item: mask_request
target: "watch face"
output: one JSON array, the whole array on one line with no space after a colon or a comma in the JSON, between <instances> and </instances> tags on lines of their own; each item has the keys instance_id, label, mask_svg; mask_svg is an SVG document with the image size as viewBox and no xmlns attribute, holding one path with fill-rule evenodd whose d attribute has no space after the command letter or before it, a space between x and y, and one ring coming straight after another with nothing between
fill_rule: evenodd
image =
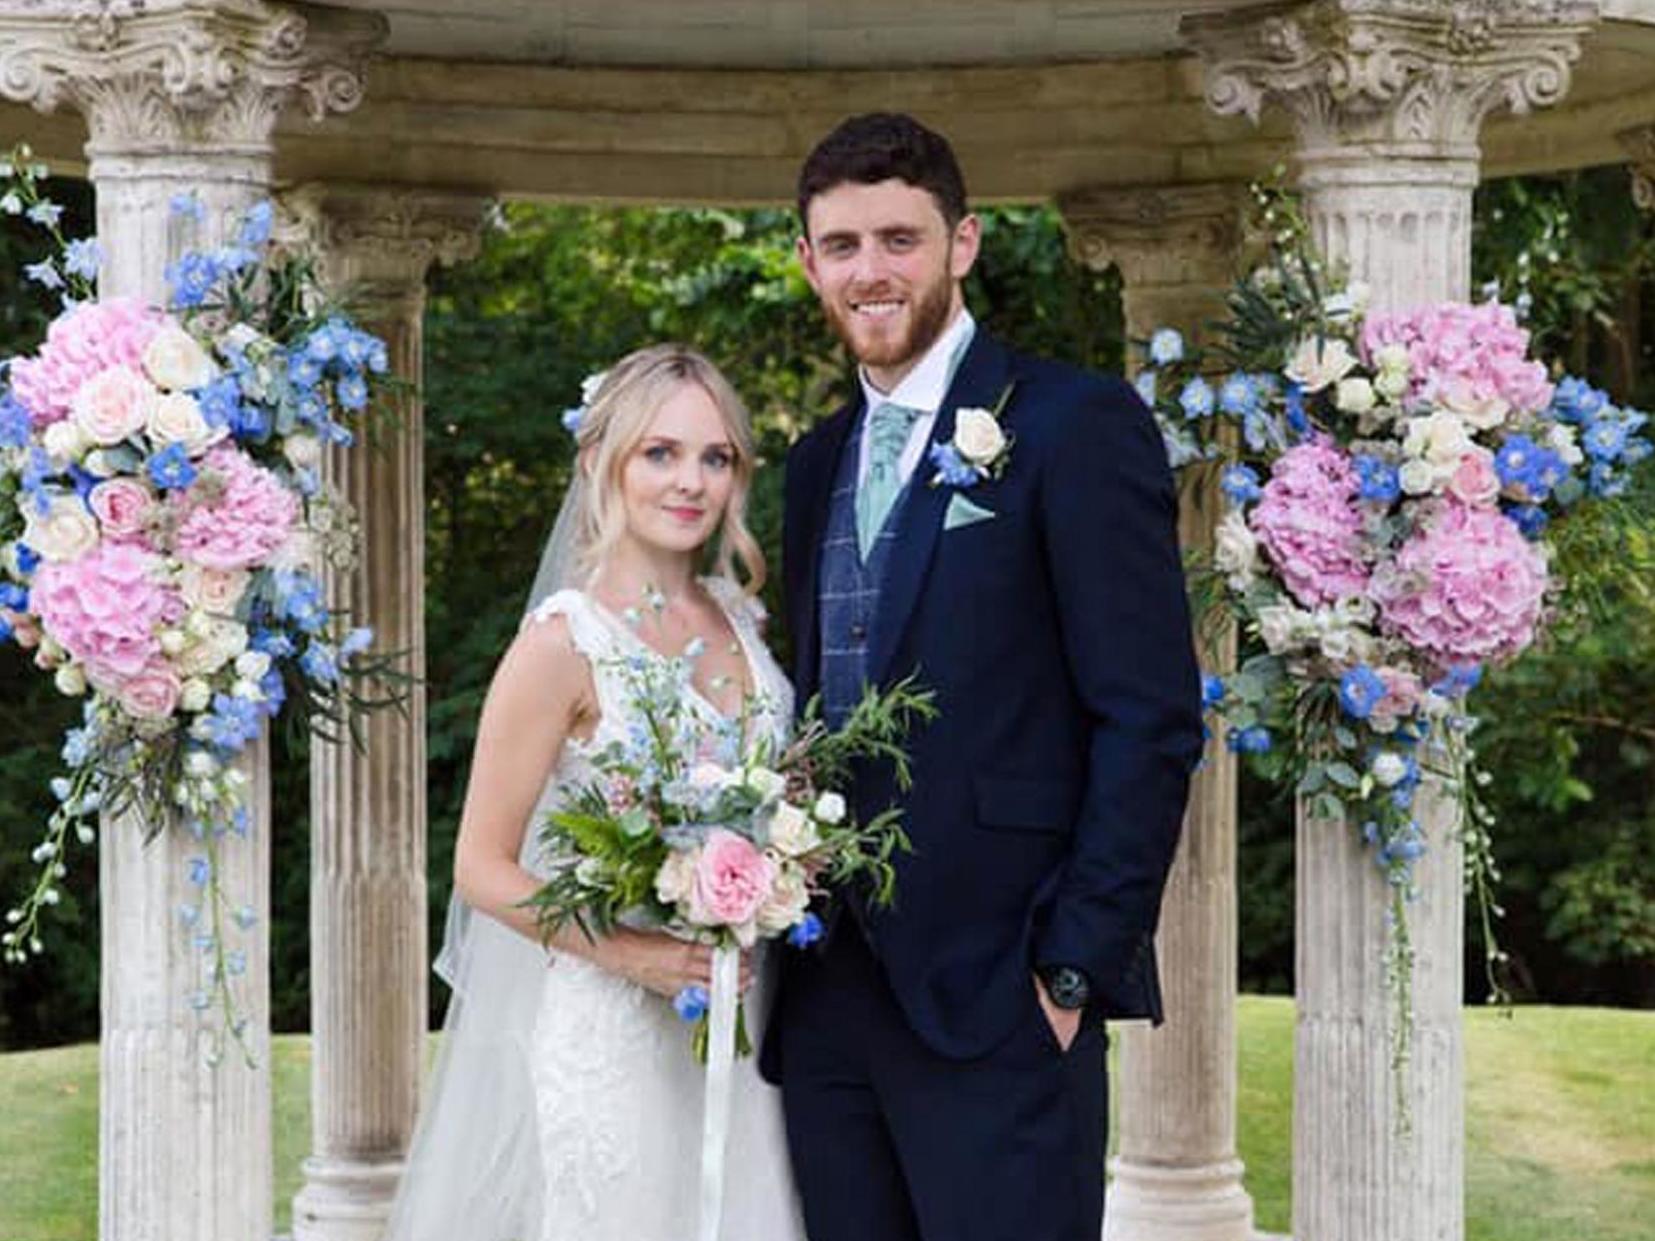
<instances>
[{"instance_id":1,"label":"watch face","mask_svg":"<svg viewBox=\"0 0 1655 1241\"><path fill-rule=\"evenodd\" d=\"M1089 988L1084 975L1073 967L1060 967L1051 971L1047 978L1047 986L1053 1002L1062 1008L1071 1009L1084 1007L1089 997Z\"/></svg>"}]
</instances>

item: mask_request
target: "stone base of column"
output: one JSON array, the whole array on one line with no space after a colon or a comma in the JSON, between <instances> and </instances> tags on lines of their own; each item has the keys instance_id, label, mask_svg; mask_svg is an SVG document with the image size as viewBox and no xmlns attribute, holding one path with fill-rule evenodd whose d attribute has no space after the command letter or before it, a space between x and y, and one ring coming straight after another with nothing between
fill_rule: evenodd
<instances>
[{"instance_id":1,"label":"stone base of column","mask_svg":"<svg viewBox=\"0 0 1655 1241\"><path fill-rule=\"evenodd\" d=\"M1116 1158L1110 1162L1111 1180L1107 1197L1103 1235L1105 1241L1253 1241L1253 1203L1242 1184L1244 1165L1237 1159L1205 1165L1172 1167L1148 1165Z\"/></svg>"},{"instance_id":2,"label":"stone base of column","mask_svg":"<svg viewBox=\"0 0 1655 1241\"><path fill-rule=\"evenodd\" d=\"M392 1202L405 1167L404 1160L363 1161L311 1158L303 1162L305 1184L293 1200L292 1241L380 1241L389 1219Z\"/></svg>"}]
</instances>

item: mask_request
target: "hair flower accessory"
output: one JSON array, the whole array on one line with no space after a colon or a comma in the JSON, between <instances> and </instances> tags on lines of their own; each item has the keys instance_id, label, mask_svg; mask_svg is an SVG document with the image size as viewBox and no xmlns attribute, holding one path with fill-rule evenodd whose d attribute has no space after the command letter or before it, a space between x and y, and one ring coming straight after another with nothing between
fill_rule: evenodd
<instances>
[{"instance_id":1,"label":"hair flower accessory","mask_svg":"<svg viewBox=\"0 0 1655 1241\"><path fill-rule=\"evenodd\" d=\"M572 436L578 436L580 428L590 407L608 375L608 370L588 374L581 382L581 399L579 405L565 409L562 415L562 426Z\"/></svg>"},{"instance_id":2,"label":"hair flower accessory","mask_svg":"<svg viewBox=\"0 0 1655 1241\"><path fill-rule=\"evenodd\" d=\"M982 481L1000 477L1008 464L1013 440L1002 427L1000 419L1015 388L1015 381L1006 385L992 410L975 407L960 408L956 414L955 434L950 442L931 446L929 457L937 471L931 480L931 486L945 485L961 488L971 487Z\"/></svg>"}]
</instances>

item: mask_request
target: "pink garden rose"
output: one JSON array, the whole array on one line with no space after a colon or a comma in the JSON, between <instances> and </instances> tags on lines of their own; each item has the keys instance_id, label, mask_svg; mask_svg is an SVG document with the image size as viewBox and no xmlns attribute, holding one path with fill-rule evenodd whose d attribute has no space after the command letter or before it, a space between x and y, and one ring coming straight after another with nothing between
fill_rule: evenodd
<instances>
[{"instance_id":1,"label":"pink garden rose","mask_svg":"<svg viewBox=\"0 0 1655 1241\"><path fill-rule=\"evenodd\" d=\"M1347 456L1323 436L1292 448L1273 464L1271 480L1265 484L1261 500L1249 516L1249 525L1295 598L1306 607L1315 607L1366 591L1369 572L1361 557L1362 522L1354 503L1359 484Z\"/></svg>"},{"instance_id":2,"label":"pink garden rose","mask_svg":"<svg viewBox=\"0 0 1655 1241\"><path fill-rule=\"evenodd\" d=\"M1461 457L1460 463L1451 474L1448 485L1448 492L1470 507L1487 508L1493 507L1501 489L1501 483L1494 466L1493 455L1485 449L1476 448Z\"/></svg>"},{"instance_id":3,"label":"pink garden rose","mask_svg":"<svg viewBox=\"0 0 1655 1241\"><path fill-rule=\"evenodd\" d=\"M182 559L211 568L225 570L251 568L263 564L285 542L299 515L297 497L270 471L256 464L244 453L231 445L221 445L206 455L202 475L188 491L174 497L171 503L179 521L173 548Z\"/></svg>"},{"instance_id":4,"label":"pink garden rose","mask_svg":"<svg viewBox=\"0 0 1655 1241\"><path fill-rule=\"evenodd\" d=\"M82 305L56 319L48 329L47 338L36 356L18 360L10 370L13 392L29 411L34 426L39 430L68 416L76 395L87 380L112 367L122 366L141 372L144 351L167 319L161 312L134 298L110 298Z\"/></svg>"},{"instance_id":5,"label":"pink garden rose","mask_svg":"<svg viewBox=\"0 0 1655 1241\"><path fill-rule=\"evenodd\" d=\"M119 686L117 697L122 709L135 718L155 720L167 719L177 707L182 686L178 674L165 658L155 657L137 673Z\"/></svg>"},{"instance_id":6,"label":"pink garden rose","mask_svg":"<svg viewBox=\"0 0 1655 1241\"><path fill-rule=\"evenodd\" d=\"M159 393L141 373L131 367L115 366L100 372L84 382L71 403L71 418L88 441L101 446L113 446L142 430L148 422Z\"/></svg>"},{"instance_id":7,"label":"pink garden rose","mask_svg":"<svg viewBox=\"0 0 1655 1241\"><path fill-rule=\"evenodd\" d=\"M1372 315L1364 323L1360 350L1368 362L1383 345L1400 344L1407 348L1413 373L1409 397L1434 403L1451 395L1456 405L1476 404L1496 397L1518 411L1537 411L1549 405L1553 389L1543 364L1527 360L1529 333L1519 326L1511 308L1495 301L1476 305L1452 302L1402 313Z\"/></svg>"},{"instance_id":8,"label":"pink garden rose","mask_svg":"<svg viewBox=\"0 0 1655 1241\"><path fill-rule=\"evenodd\" d=\"M155 511L154 497L145 485L130 477L117 477L99 483L92 488L88 496L88 503L107 537L130 538L143 536Z\"/></svg>"},{"instance_id":9,"label":"pink garden rose","mask_svg":"<svg viewBox=\"0 0 1655 1241\"><path fill-rule=\"evenodd\" d=\"M85 665L89 677L102 686L116 686L140 674L160 652L155 629L182 614L182 601L162 582L163 564L155 554L130 544L105 542L80 559L65 563L42 563L32 583L31 605L46 631L65 651Z\"/></svg>"},{"instance_id":10,"label":"pink garden rose","mask_svg":"<svg viewBox=\"0 0 1655 1241\"><path fill-rule=\"evenodd\" d=\"M1385 694L1374 705L1368 719L1370 726L1381 733L1393 731L1398 723L1412 716L1419 706L1423 693L1421 681L1413 672L1390 666L1381 666L1374 671L1385 687Z\"/></svg>"},{"instance_id":11,"label":"pink garden rose","mask_svg":"<svg viewBox=\"0 0 1655 1241\"><path fill-rule=\"evenodd\" d=\"M751 922L770 897L775 877L775 867L753 843L740 835L723 829L715 829L708 834L696 862L694 880L689 899L691 920L700 925L738 927Z\"/></svg>"},{"instance_id":12,"label":"pink garden rose","mask_svg":"<svg viewBox=\"0 0 1655 1241\"><path fill-rule=\"evenodd\" d=\"M1382 627L1424 653L1439 668L1511 657L1533 642L1547 582L1546 562L1539 551L1523 537L1514 524L1495 509L1471 507L1449 500L1429 523L1402 546L1393 562L1374 575L1373 593L1380 607Z\"/></svg>"}]
</instances>

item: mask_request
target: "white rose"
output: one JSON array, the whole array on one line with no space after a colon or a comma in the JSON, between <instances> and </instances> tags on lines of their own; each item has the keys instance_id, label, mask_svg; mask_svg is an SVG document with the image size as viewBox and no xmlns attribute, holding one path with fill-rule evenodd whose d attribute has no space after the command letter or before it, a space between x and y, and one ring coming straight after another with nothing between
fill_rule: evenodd
<instances>
[{"instance_id":1,"label":"white rose","mask_svg":"<svg viewBox=\"0 0 1655 1241\"><path fill-rule=\"evenodd\" d=\"M1427 416L1408 419L1403 448L1406 456L1425 459L1435 466L1451 470L1474 446L1465 423L1457 414L1445 409L1437 409Z\"/></svg>"},{"instance_id":2,"label":"white rose","mask_svg":"<svg viewBox=\"0 0 1655 1241\"><path fill-rule=\"evenodd\" d=\"M1280 654L1298 645L1298 638L1304 614L1288 605L1273 605L1261 609L1259 613L1260 636L1272 654Z\"/></svg>"},{"instance_id":3,"label":"white rose","mask_svg":"<svg viewBox=\"0 0 1655 1241\"><path fill-rule=\"evenodd\" d=\"M1371 294L1371 288L1366 282L1354 281L1345 289L1327 296L1323 303L1324 312L1329 318L1338 320L1361 314L1366 310Z\"/></svg>"},{"instance_id":4,"label":"white rose","mask_svg":"<svg viewBox=\"0 0 1655 1241\"><path fill-rule=\"evenodd\" d=\"M236 323L219 338L219 346L221 350L227 349L234 352L246 353L256 344L267 339L248 323Z\"/></svg>"},{"instance_id":5,"label":"white rose","mask_svg":"<svg viewBox=\"0 0 1655 1241\"><path fill-rule=\"evenodd\" d=\"M99 478L111 478L117 471L117 467L110 461L107 453L101 449L95 449L86 455L82 464L87 473Z\"/></svg>"},{"instance_id":6,"label":"white rose","mask_svg":"<svg viewBox=\"0 0 1655 1241\"><path fill-rule=\"evenodd\" d=\"M191 677L183 683L180 695L180 707L186 712L199 712L205 710L211 702L212 692L208 682L198 677Z\"/></svg>"},{"instance_id":7,"label":"white rose","mask_svg":"<svg viewBox=\"0 0 1655 1241\"><path fill-rule=\"evenodd\" d=\"M1257 542L1247 525L1244 516L1238 511L1231 510L1220 522L1215 533L1214 562L1219 571L1227 575L1232 589L1243 591L1252 583L1257 569Z\"/></svg>"},{"instance_id":8,"label":"white rose","mask_svg":"<svg viewBox=\"0 0 1655 1241\"><path fill-rule=\"evenodd\" d=\"M979 466L987 466L1004 450L1005 435L994 415L987 410L978 408L964 408L957 411L954 446L968 463Z\"/></svg>"},{"instance_id":9,"label":"white rose","mask_svg":"<svg viewBox=\"0 0 1655 1241\"><path fill-rule=\"evenodd\" d=\"M59 692L69 697L78 697L85 693L87 686L86 675L79 665L66 665L57 669L54 678L54 683Z\"/></svg>"},{"instance_id":10,"label":"white rose","mask_svg":"<svg viewBox=\"0 0 1655 1241\"><path fill-rule=\"evenodd\" d=\"M160 396L155 402L148 419L147 430L151 439L161 445L177 443L191 456L199 456L230 433L228 427L211 427L206 421L195 398L189 394L179 392Z\"/></svg>"},{"instance_id":11,"label":"white rose","mask_svg":"<svg viewBox=\"0 0 1655 1241\"><path fill-rule=\"evenodd\" d=\"M1427 461L1415 458L1407 461L1399 469L1399 479L1402 490L1409 495L1423 495L1431 493L1435 488L1439 475L1437 469Z\"/></svg>"},{"instance_id":12,"label":"white rose","mask_svg":"<svg viewBox=\"0 0 1655 1241\"><path fill-rule=\"evenodd\" d=\"M319 548L315 536L307 530L295 528L270 557L269 567L276 571L314 570L319 563Z\"/></svg>"},{"instance_id":13,"label":"white rose","mask_svg":"<svg viewBox=\"0 0 1655 1241\"><path fill-rule=\"evenodd\" d=\"M770 826L769 840L772 848L786 858L795 858L808 852L821 842L810 818L802 809L788 802L782 802L777 808Z\"/></svg>"},{"instance_id":14,"label":"white rose","mask_svg":"<svg viewBox=\"0 0 1655 1241\"><path fill-rule=\"evenodd\" d=\"M693 850L672 850L654 879L656 895L663 903L672 905L687 901L692 893L695 881L696 856Z\"/></svg>"},{"instance_id":15,"label":"white rose","mask_svg":"<svg viewBox=\"0 0 1655 1241\"><path fill-rule=\"evenodd\" d=\"M152 381L161 388L177 391L201 387L215 379L218 371L210 356L190 334L176 325L169 325L156 334L145 350L142 360L144 368Z\"/></svg>"},{"instance_id":16,"label":"white rose","mask_svg":"<svg viewBox=\"0 0 1655 1241\"><path fill-rule=\"evenodd\" d=\"M65 419L49 425L44 432L42 438L44 449L49 457L60 462L77 460L88 446L88 442L80 427L73 420Z\"/></svg>"},{"instance_id":17,"label":"white rose","mask_svg":"<svg viewBox=\"0 0 1655 1241\"><path fill-rule=\"evenodd\" d=\"M262 701L264 696L261 687L254 682L243 678L233 681L231 692L234 697L253 702Z\"/></svg>"},{"instance_id":18,"label":"white rose","mask_svg":"<svg viewBox=\"0 0 1655 1241\"><path fill-rule=\"evenodd\" d=\"M297 433L287 437L282 443L282 450L288 461L297 469L313 469L318 467L322 458L322 447L320 441L316 436L306 433Z\"/></svg>"},{"instance_id":19,"label":"white rose","mask_svg":"<svg viewBox=\"0 0 1655 1241\"><path fill-rule=\"evenodd\" d=\"M158 639L163 653L169 656L175 657L181 653L185 647L187 639L183 632L175 628L169 628L161 631Z\"/></svg>"},{"instance_id":20,"label":"white rose","mask_svg":"<svg viewBox=\"0 0 1655 1241\"><path fill-rule=\"evenodd\" d=\"M71 416L89 441L106 446L117 444L144 428L153 405L159 394L143 375L123 365L105 369L83 383L71 402Z\"/></svg>"},{"instance_id":21,"label":"white rose","mask_svg":"<svg viewBox=\"0 0 1655 1241\"><path fill-rule=\"evenodd\" d=\"M266 652L248 650L238 655L235 661L235 672L240 677L253 682L258 682L269 672L271 662L270 657Z\"/></svg>"},{"instance_id":22,"label":"white rose","mask_svg":"<svg viewBox=\"0 0 1655 1241\"><path fill-rule=\"evenodd\" d=\"M1472 427L1482 431L1492 430L1504 422L1510 409L1509 403L1496 395L1479 398L1475 396L1469 385L1459 384L1450 384L1439 394L1444 408L1452 411Z\"/></svg>"},{"instance_id":23,"label":"white rose","mask_svg":"<svg viewBox=\"0 0 1655 1241\"><path fill-rule=\"evenodd\" d=\"M101 540L97 521L77 495L52 497L46 513L40 514L32 504L27 506L28 516L23 542L47 560L57 562L73 561L91 551Z\"/></svg>"},{"instance_id":24,"label":"white rose","mask_svg":"<svg viewBox=\"0 0 1655 1241\"><path fill-rule=\"evenodd\" d=\"M178 659L180 669L186 677L211 675L232 661L247 647L247 632L245 627L234 621L215 618L200 612L192 614L187 626L190 632L196 635L196 640L185 647Z\"/></svg>"},{"instance_id":25,"label":"white rose","mask_svg":"<svg viewBox=\"0 0 1655 1241\"><path fill-rule=\"evenodd\" d=\"M1374 354L1374 364L1382 372L1401 375L1405 378L1411 370L1411 359L1407 347L1399 343L1392 343L1381 346Z\"/></svg>"},{"instance_id":26,"label":"white rose","mask_svg":"<svg viewBox=\"0 0 1655 1241\"><path fill-rule=\"evenodd\" d=\"M744 781L747 787L763 799L768 800L780 797L786 788L786 779L775 772L765 768L756 768L746 774Z\"/></svg>"},{"instance_id":27,"label":"white rose","mask_svg":"<svg viewBox=\"0 0 1655 1241\"><path fill-rule=\"evenodd\" d=\"M1319 648L1323 657L1336 664L1346 663L1354 658L1356 647L1356 637L1350 630L1343 628L1333 628L1322 634L1319 640Z\"/></svg>"},{"instance_id":28,"label":"white rose","mask_svg":"<svg viewBox=\"0 0 1655 1241\"><path fill-rule=\"evenodd\" d=\"M1341 379L1336 386L1335 404L1339 410L1355 414L1363 414L1373 409L1376 403L1376 395L1373 386L1367 379L1360 377Z\"/></svg>"},{"instance_id":29,"label":"white rose","mask_svg":"<svg viewBox=\"0 0 1655 1241\"><path fill-rule=\"evenodd\" d=\"M764 935L776 935L790 927L802 917L808 905L810 897L808 885L801 870L797 866L783 865L778 867L772 884L770 896L757 912L755 922L758 932Z\"/></svg>"},{"instance_id":30,"label":"white rose","mask_svg":"<svg viewBox=\"0 0 1655 1241\"><path fill-rule=\"evenodd\" d=\"M187 774L199 778L208 778L217 774L223 764L211 753L204 750L192 750L186 755L185 766Z\"/></svg>"},{"instance_id":31,"label":"white rose","mask_svg":"<svg viewBox=\"0 0 1655 1241\"><path fill-rule=\"evenodd\" d=\"M817 821L830 825L836 825L843 820L847 809L844 797L836 792L827 792L820 795L815 802L812 813Z\"/></svg>"},{"instance_id":32,"label":"white rose","mask_svg":"<svg viewBox=\"0 0 1655 1241\"><path fill-rule=\"evenodd\" d=\"M1387 401L1394 402L1399 401L1407 392L1410 380L1406 372L1381 370L1373 381L1376 392Z\"/></svg>"},{"instance_id":33,"label":"white rose","mask_svg":"<svg viewBox=\"0 0 1655 1241\"><path fill-rule=\"evenodd\" d=\"M692 787L703 790L721 790L739 782L741 777L729 769L713 762L701 762L694 765L688 773L688 781Z\"/></svg>"},{"instance_id":34,"label":"white rose","mask_svg":"<svg viewBox=\"0 0 1655 1241\"><path fill-rule=\"evenodd\" d=\"M1564 463L1570 466L1580 465L1583 460L1583 454L1577 443L1575 427L1557 422L1550 428L1547 438L1548 446L1559 454Z\"/></svg>"},{"instance_id":35,"label":"white rose","mask_svg":"<svg viewBox=\"0 0 1655 1241\"><path fill-rule=\"evenodd\" d=\"M251 580L251 574L244 570L220 570L185 562L179 578L179 588L183 597L192 607L223 615L232 614L243 597Z\"/></svg>"},{"instance_id":36,"label":"white rose","mask_svg":"<svg viewBox=\"0 0 1655 1241\"><path fill-rule=\"evenodd\" d=\"M1289 378L1299 383L1306 393L1314 393L1343 378L1357 363L1346 342L1338 337L1318 341L1315 337L1307 337L1298 344L1291 355L1285 369Z\"/></svg>"},{"instance_id":37,"label":"white rose","mask_svg":"<svg viewBox=\"0 0 1655 1241\"><path fill-rule=\"evenodd\" d=\"M1388 788L1394 786L1405 777L1407 769L1406 764L1400 755L1393 752L1385 751L1376 756L1371 766L1371 772L1375 780L1380 786Z\"/></svg>"}]
</instances>

